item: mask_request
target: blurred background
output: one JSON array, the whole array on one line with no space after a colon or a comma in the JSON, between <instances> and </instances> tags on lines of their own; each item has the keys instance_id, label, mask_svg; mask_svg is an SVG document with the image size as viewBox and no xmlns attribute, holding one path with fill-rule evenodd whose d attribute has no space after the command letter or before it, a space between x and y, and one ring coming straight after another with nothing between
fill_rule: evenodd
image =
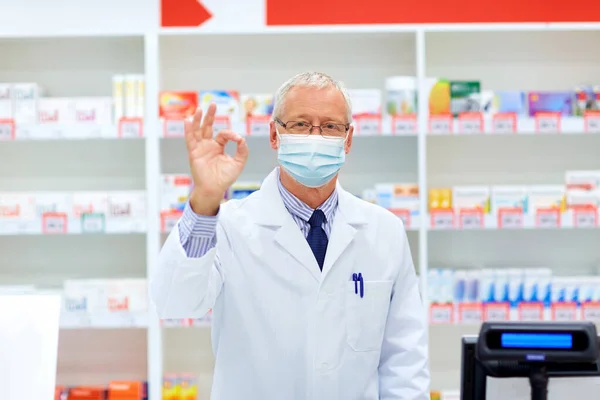
<instances>
[{"instance_id":1,"label":"blurred background","mask_svg":"<svg viewBox=\"0 0 600 400\"><path fill-rule=\"evenodd\" d=\"M356 195L393 211L405 224L430 321L432 398L457 399L460 382L460 336L477 332L483 320L600 320L600 45L600 6L596 3L537 7L512 0L490 6L467 0L451 7L439 0L403 7L401 2L371 1L368 5L309 0L294 5L282 0L187 0L175 1L109 0L85 5L73 0L22 0L0 5L0 293L55 291L63 294L57 376L57 396L75 386L68 399L102 399L110 384L112 400L209 399L213 362L210 340L210 314L200 320L158 321L147 299L147 280L155 266L159 249L178 219L190 189L182 120L197 108L218 103L216 129L229 128L247 136L251 156L240 181L232 187L226 198L242 198L258 188L277 160L266 138L275 89L294 74L315 69L346 83L353 102L355 143L340 177L343 186Z\"/></svg>"}]
</instances>

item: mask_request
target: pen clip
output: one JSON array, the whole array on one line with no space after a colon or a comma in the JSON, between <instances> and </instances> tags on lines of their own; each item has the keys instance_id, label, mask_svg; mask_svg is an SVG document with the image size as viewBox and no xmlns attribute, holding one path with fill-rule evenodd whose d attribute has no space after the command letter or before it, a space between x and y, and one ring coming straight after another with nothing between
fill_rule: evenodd
<instances>
[{"instance_id":1,"label":"pen clip","mask_svg":"<svg viewBox=\"0 0 600 400\"><path fill-rule=\"evenodd\" d=\"M364 280L362 274L363 273L358 273L358 279L360 283L360 297L363 298L364 296Z\"/></svg>"},{"instance_id":2,"label":"pen clip","mask_svg":"<svg viewBox=\"0 0 600 400\"><path fill-rule=\"evenodd\" d=\"M353 273L352 279L353 279L355 286L355 294L358 294L358 275L355 273Z\"/></svg>"}]
</instances>

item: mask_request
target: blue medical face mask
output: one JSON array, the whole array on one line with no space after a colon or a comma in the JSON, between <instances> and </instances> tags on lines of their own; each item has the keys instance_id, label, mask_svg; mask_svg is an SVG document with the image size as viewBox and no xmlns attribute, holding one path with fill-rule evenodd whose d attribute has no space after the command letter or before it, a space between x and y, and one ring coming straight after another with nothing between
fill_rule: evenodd
<instances>
[{"instance_id":1,"label":"blue medical face mask","mask_svg":"<svg viewBox=\"0 0 600 400\"><path fill-rule=\"evenodd\" d=\"M297 181L306 187L315 188L323 186L333 179L345 162L345 138L325 138L320 135L313 135L301 136L290 134L285 134L281 135L277 134L279 139L278 160L279 164Z\"/></svg>"}]
</instances>

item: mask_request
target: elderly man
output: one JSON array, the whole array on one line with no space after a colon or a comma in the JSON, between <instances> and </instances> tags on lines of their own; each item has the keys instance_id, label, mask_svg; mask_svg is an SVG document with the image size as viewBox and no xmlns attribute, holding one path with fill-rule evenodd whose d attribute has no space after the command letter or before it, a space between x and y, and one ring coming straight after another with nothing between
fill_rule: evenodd
<instances>
[{"instance_id":1,"label":"elderly man","mask_svg":"<svg viewBox=\"0 0 600 400\"><path fill-rule=\"evenodd\" d=\"M221 131L213 138L214 105L210 106L203 119L201 110L186 124L186 141L194 187L183 215L162 249L158 269L151 284L151 295L161 318L199 318L213 308L213 349L216 360L212 393L212 400L324 400L429 399L429 379L426 320L405 231L401 220L386 210L359 199L344 190L337 181L338 173L352 147L353 135L351 104L342 84L322 73L302 73L285 82L276 95L269 142L278 155L278 166L265 179L260 190L243 199L220 204L225 193L241 174L248 157L248 148L244 139L232 131ZM224 153L228 141L237 143L237 151L233 157Z\"/></svg>"}]
</instances>

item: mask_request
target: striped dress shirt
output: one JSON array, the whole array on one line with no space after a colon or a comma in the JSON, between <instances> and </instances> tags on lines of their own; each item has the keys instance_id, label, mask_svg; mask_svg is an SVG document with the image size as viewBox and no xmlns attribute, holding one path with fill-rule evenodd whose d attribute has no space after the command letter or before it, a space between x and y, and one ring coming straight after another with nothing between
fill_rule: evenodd
<instances>
[{"instance_id":1,"label":"striped dress shirt","mask_svg":"<svg viewBox=\"0 0 600 400\"><path fill-rule=\"evenodd\" d=\"M216 229L218 216L201 216L194 213L188 202L184 210L182 217L179 222L180 241L188 257L193 258L200 258L216 245ZM306 238L311 227L308 222L314 210L290 193L281 183L278 171L278 189L284 204L286 208L297 225ZM327 236L330 236L331 228L338 204L338 194L336 189L332 194L318 209L322 210L326 216L326 220L323 224L323 228Z\"/></svg>"}]
</instances>

